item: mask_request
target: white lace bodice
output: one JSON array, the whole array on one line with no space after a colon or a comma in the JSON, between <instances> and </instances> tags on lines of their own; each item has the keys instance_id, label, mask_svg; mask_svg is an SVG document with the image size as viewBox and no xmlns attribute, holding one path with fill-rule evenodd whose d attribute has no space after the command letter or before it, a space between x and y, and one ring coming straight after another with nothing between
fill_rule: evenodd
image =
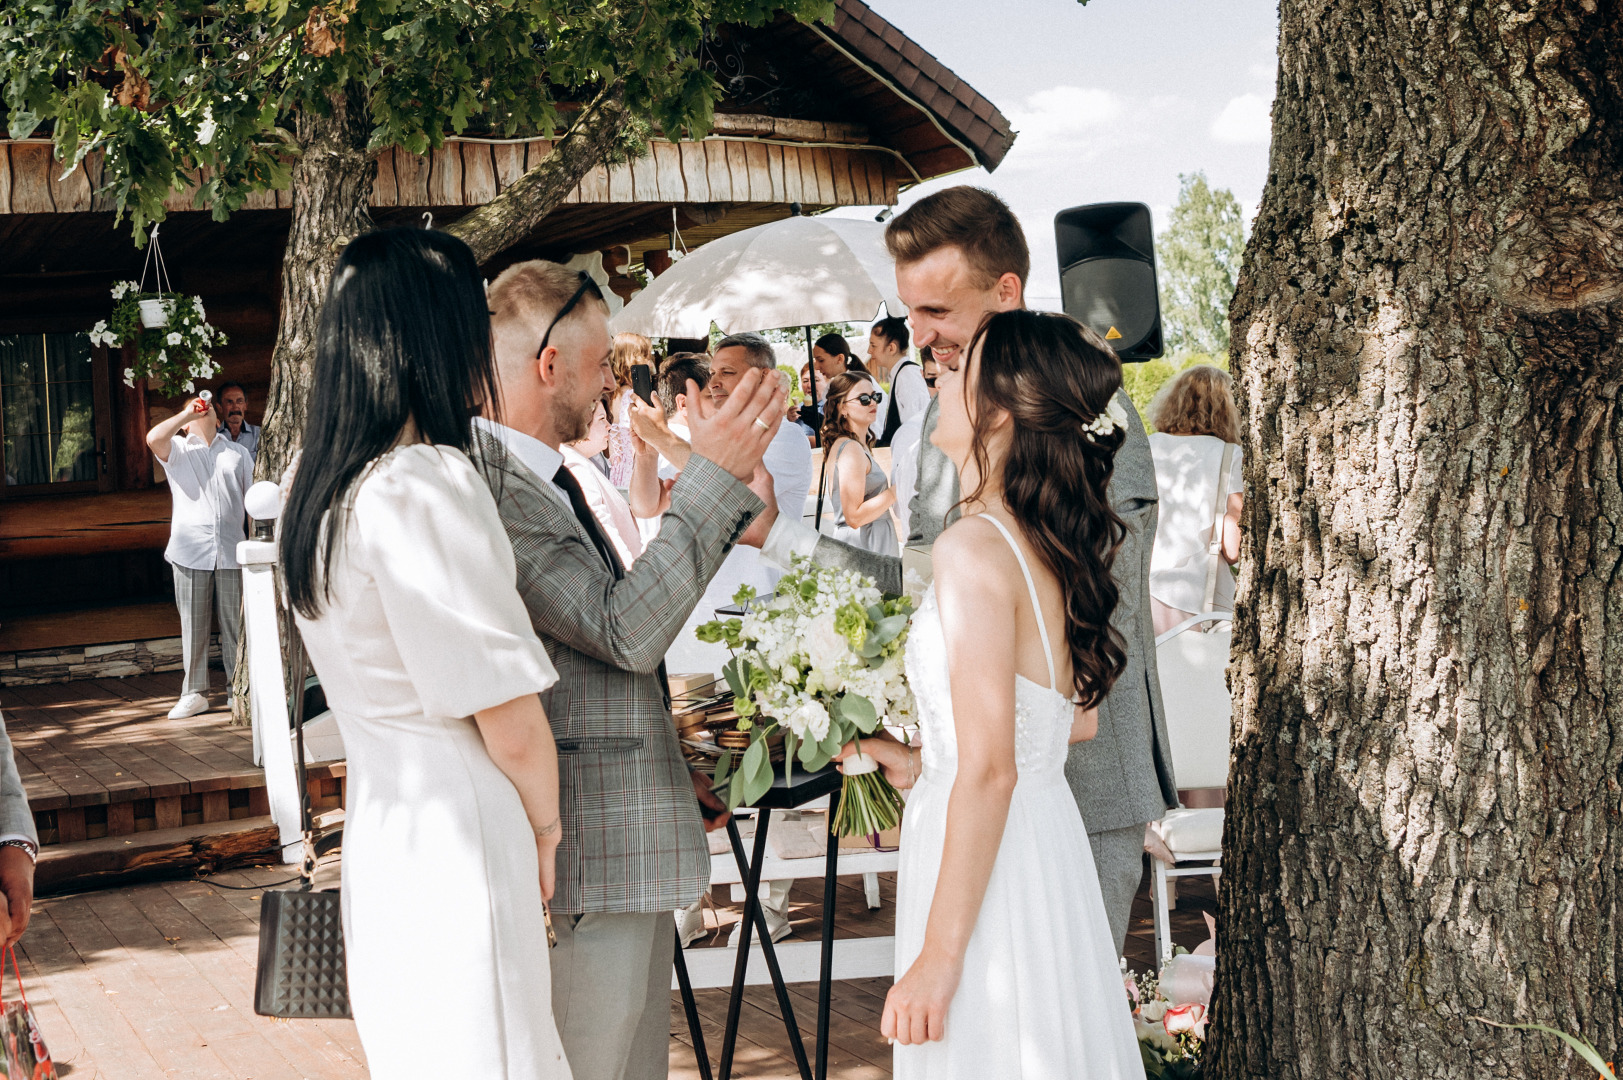
<instances>
[{"instance_id":1,"label":"white lace bodice","mask_svg":"<svg viewBox=\"0 0 1623 1080\"><path fill-rule=\"evenodd\" d=\"M958 755L944 634L933 584L925 595L910 630L905 659L905 669L917 703L919 717L924 779L949 783L956 774ZM1021 786L1038 779L1063 781L1074 709L1067 696L1017 675L1015 693L1016 723L1016 760Z\"/></svg>"}]
</instances>

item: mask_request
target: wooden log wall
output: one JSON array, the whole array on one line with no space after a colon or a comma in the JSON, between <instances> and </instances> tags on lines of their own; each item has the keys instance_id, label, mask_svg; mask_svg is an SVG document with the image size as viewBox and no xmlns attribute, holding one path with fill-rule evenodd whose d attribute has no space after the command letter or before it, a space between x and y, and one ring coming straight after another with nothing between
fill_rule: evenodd
<instances>
[{"instance_id":1,"label":"wooden log wall","mask_svg":"<svg viewBox=\"0 0 1623 1080\"><path fill-rule=\"evenodd\" d=\"M807 206L890 205L897 201L901 164L883 148L859 145L788 145L781 141L761 142L752 136L780 138L780 127L806 135L835 135L822 141L851 141L856 125L836 125L753 117L726 121L721 126L747 134L712 137L700 142L650 141L650 153L637 161L594 168L565 199L565 205L604 203L801 203ZM483 205L541 160L552 149L550 140L521 143L450 141L427 155L412 155L397 147L380 153L372 204L379 207L447 207ZM50 144L0 141L0 214L39 214L111 211L111 201L97 191L101 184L102 155L89 154L81 168L63 178ZM246 202L244 209L290 208L289 192L259 192ZM165 208L177 212L196 210L193 188L166 198Z\"/></svg>"}]
</instances>

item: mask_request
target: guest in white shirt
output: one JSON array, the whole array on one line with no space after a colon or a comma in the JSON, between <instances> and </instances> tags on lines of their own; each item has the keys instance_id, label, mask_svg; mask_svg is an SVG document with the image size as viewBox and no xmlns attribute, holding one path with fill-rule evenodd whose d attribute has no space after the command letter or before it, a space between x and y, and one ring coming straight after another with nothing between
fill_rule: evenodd
<instances>
[{"instance_id":1,"label":"guest in white shirt","mask_svg":"<svg viewBox=\"0 0 1623 1080\"><path fill-rule=\"evenodd\" d=\"M208 653L214 610L218 608L222 654L228 685L233 675L241 624L241 574L236 558L236 545L246 538L243 495L252 482L253 457L241 444L222 436L214 406L200 398L193 398L175 415L159 423L147 434L146 443L165 469L172 500L171 534L164 558L172 565L177 605L181 621L184 679L181 696L168 716L175 720L208 710Z\"/></svg>"},{"instance_id":2,"label":"guest in white shirt","mask_svg":"<svg viewBox=\"0 0 1623 1080\"><path fill-rule=\"evenodd\" d=\"M643 541L636 521L626 500L592 459L603 451L610 441L610 425L606 404L600 402L584 439L561 445L564 462L579 485L594 516L613 545L624 567L629 568L643 549Z\"/></svg>"},{"instance_id":3,"label":"guest in white shirt","mask_svg":"<svg viewBox=\"0 0 1623 1080\"><path fill-rule=\"evenodd\" d=\"M678 673L699 672L719 673L729 657L724 645L700 643L692 632L699 624L713 620L716 608L731 605L740 585L751 585L761 597L771 594L782 571L761 562L758 548L737 546L728 555L666 655L667 668ZM783 423L764 453L762 464L772 478L775 498L781 515L798 519L802 516L813 473L810 447L795 427ZM744 333L723 338L715 348L704 387L718 409L751 367L770 371L777 365L771 344L758 334ZM674 370L675 356L661 370L660 389L662 398L692 375ZM678 434L674 420L669 424L673 434ZM634 500L633 504L640 514L644 509ZM670 405L677 404L672 392Z\"/></svg>"},{"instance_id":4,"label":"guest in white shirt","mask_svg":"<svg viewBox=\"0 0 1623 1080\"><path fill-rule=\"evenodd\" d=\"M1149 437L1159 493L1159 511L1149 576L1154 633L1161 634L1204 608L1206 583L1215 557L1209 548L1220 506L1222 521L1212 601L1212 610L1233 611L1235 583L1230 567L1239 557L1240 536L1239 523L1243 507L1242 455L1238 433L1238 411L1232 396L1230 375L1213 365L1197 364L1179 373L1162 388L1150 405L1147 415L1156 429ZM1229 466L1225 473L1222 468L1227 447Z\"/></svg>"},{"instance_id":5,"label":"guest in white shirt","mask_svg":"<svg viewBox=\"0 0 1623 1080\"><path fill-rule=\"evenodd\" d=\"M260 426L248 423L246 419L247 402L244 388L237 382L227 382L219 387L215 395L223 415L222 434L247 450L251 459L257 459L257 448L260 436Z\"/></svg>"},{"instance_id":6,"label":"guest in white shirt","mask_svg":"<svg viewBox=\"0 0 1623 1080\"><path fill-rule=\"evenodd\" d=\"M911 356L909 348L910 336L906 319L892 316L874 324L869 334L869 367L876 377L889 382L886 406L876 419L872 429L876 446L893 446L896 433L907 421L922 417L930 402L931 394L922 368Z\"/></svg>"}]
</instances>

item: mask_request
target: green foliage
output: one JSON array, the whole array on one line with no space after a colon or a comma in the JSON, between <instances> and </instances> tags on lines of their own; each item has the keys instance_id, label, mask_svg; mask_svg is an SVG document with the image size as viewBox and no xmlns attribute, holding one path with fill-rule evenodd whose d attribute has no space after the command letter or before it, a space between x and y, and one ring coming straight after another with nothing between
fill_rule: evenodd
<instances>
[{"instance_id":1,"label":"green foliage","mask_svg":"<svg viewBox=\"0 0 1623 1080\"><path fill-rule=\"evenodd\" d=\"M231 5L192 0L13 0L0 15L0 88L14 140L48 129L67 172L94 148L106 151L105 185L120 213L131 217L138 240L164 215L163 200L199 168L208 172L192 198L222 220L254 192L289 184L295 116L303 110L326 111L334 95L355 85L364 91L373 128L370 143L422 153L472 125L506 135L557 132L562 101L584 101L603 86L624 80L626 106L634 118L614 154L639 153L653 124L668 134L707 130L722 86L699 62L697 50L708 24L762 25L783 10L805 21L833 18L832 0L301 0L253 0Z\"/></svg>"},{"instance_id":2,"label":"green foliage","mask_svg":"<svg viewBox=\"0 0 1623 1080\"><path fill-rule=\"evenodd\" d=\"M1610 1065L1588 1041L1578 1036L1548 1026L1535 1024L1510 1024L1497 1022L1477 1015L1474 1019L1494 1027L1504 1029L1533 1031L1555 1036L1572 1048L1585 1062L1589 1067L1594 1069L1601 1080L1617 1080L1616 1074Z\"/></svg>"},{"instance_id":3,"label":"green foliage","mask_svg":"<svg viewBox=\"0 0 1623 1080\"><path fill-rule=\"evenodd\" d=\"M1234 293L1245 244L1245 226L1239 203L1228 189L1211 189L1203 172L1180 176L1180 194L1167 226L1155 243L1160 276L1163 326L1167 347L1175 353L1196 352L1226 356L1229 348L1228 308Z\"/></svg>"}]
</instances>

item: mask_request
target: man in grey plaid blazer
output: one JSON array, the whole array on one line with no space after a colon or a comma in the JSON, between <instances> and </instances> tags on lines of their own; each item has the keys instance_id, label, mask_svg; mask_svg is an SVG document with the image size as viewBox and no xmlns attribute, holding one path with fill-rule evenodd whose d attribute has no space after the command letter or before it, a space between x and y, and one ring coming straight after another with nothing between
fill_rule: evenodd
<instances>
[{"instance_id":1,"label":"man in grey plaid blazer","mask_svg":"<svg viewBox=\"0 0 1623 1080\"><path fill-rule=\"evenodd\" d=\"M1158 513L1158 489L1146 432L1129 398L1119 396L1129 415L1128 438L1117 454L1109 492L1113 508L1129 527L1112 570L1120 595L1110 622L1124 642L1128 664L1100 706L1097 738L1071 746L1065 772L1089 834L1106 909L1118 953L1124 946L1133 901L1142 880L1144 825L1178 804L1155 658L1154 633L1148 599L1148 572ZM898 287L920 348L931 348L939 365L954 371L986 314L1021 307L1030 258L1017 219L996 196L973 187L956 187L925 197L891 222L885 239L897 264ZM920 446L916 493L910 507L910 545L929 545L958 514L959 486L954 465L930 441L939 410L933 400L926 414ZM785 567L794 554L809 555L818 563L852 568L875 578L882 590L902 592L902 559L861 550L811 532L802 522L773 521L762 556Z\"/></svg>"},{"instance_id":2,"label":"man in grey plaid blazer","mask_svg":"<svg viewBox=\"0 0 1623 1080\"><path fill-rule=\"evenodd\" d=\"M674 910L690 905L708 888L710 861L699 797L719 811L722 806L684 763L672 721L662 658L721 562L765 504L746 484L785 411L778 380L755 377L722 407L690 410L692 454L674 487L658 534L629 569L622 566L557 450L583 435L600 398L613 388L607 310L590 279L552 263L533 261L509 267L488 289L501 385L500 424L485 416L476 422L478 451L514 552L520 593L560 678L542 697L558 750L562 836L557 851L557 884L551 907L560 942L552 954L554 1015L575 1080L639 1080L666 1076Z\"/></svg>"}]
</instances>

